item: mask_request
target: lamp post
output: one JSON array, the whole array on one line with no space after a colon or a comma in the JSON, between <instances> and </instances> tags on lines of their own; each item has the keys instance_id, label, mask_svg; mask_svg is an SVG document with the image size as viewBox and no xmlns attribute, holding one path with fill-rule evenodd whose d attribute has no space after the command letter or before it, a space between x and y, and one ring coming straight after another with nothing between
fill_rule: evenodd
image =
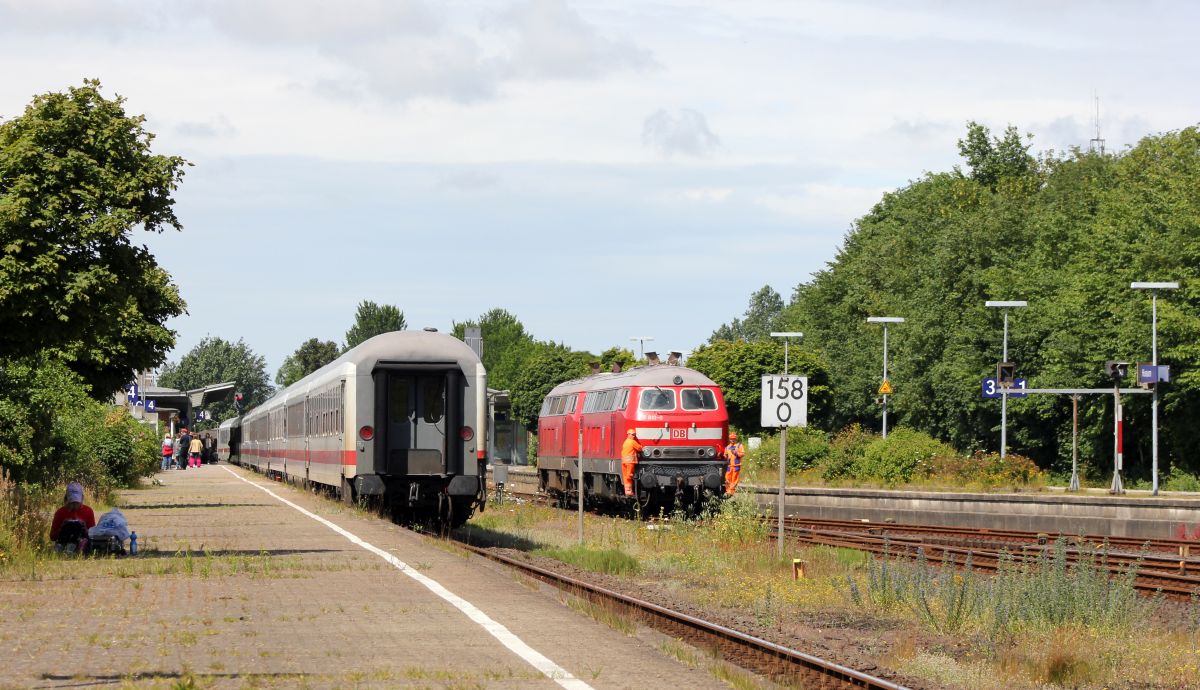
<instances>
[{"instance_id":1,"label":"lamp post","mask_svg":"<svg viewBox=\"0 0 1200 690\"><path fill-rule=\"evenodd\" d=\"M1152 297L1152 364L1154 368L1155 381L1152 390L1152 495L1158 495L1159 482L1158 463L1158 388L1157 349L1156 333L1157 327L1157 291L1161 289L1178 289L1180 283L1172 281L1173 282L1134 282L1130 284L1131 289L1141 289L1150 290Z\"/></svg>"},{"instance_id":2,"label":"lamp post","mask_svg":"<svg viewBox=\"0 0 1200 690\"><path fill-rule=\"evenodd\" d=\"M1008 363L1007 347L1008 327L1008 313L1010 308L1028 307L1028 302L1024 300L1018 300L1002 301L990 300L985 302L986 307L1004 309L1004 320L1002 362ZM1001 386L1002 413L1001 436L1000 455L1001 459L1005 459L1007 443L1006 434L1007 410L1007 386Z\"/></svg>"},{"instance_id":3,"label":"lamp post","mask_svg":"<svg viewBox=\"0 0 1200 690\"><path fill-rule=\"evenodd\" d=\"M883 380L886 384L888 380L888 324L897 324L906 322L903 317L869 317L865 320L869 323L879 323L883 325ZM882 422L882 437L887 438L887 424L888 394L882 394L882 405L883 409Z\"/></svg>"},{"instance_id":4,"label":"lamp post","mask_svg":"<svg viewBox=\"0 0 1200 690\"><path fill-rule=\"evenodd\" d=\"M639 342L639 360L644 358L644 341L652 341L656 338L648 336L634 336L629 338L631 339L629 340Z\"/></svg>"}]
</instances>

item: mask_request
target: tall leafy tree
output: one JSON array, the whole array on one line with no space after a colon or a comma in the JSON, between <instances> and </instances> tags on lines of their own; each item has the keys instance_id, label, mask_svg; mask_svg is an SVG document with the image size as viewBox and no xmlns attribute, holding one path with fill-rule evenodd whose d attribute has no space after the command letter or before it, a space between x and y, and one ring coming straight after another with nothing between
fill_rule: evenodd
<instances>
[{"instance_id":1,"label":"tall leafy tree","mask_svg":"<svg viewBox=\"0 0 1200 690\"><path fill-rule=\"evenodd\" d=\"M751 295L747 309L742 318L735 318L728 324L723 324L710 337L709 342L712 343L723 340L757 340L767 338L784 309L783 298L770 285L765 285Z\"/></svg>"},{"instance_id":2,"label":"tall leafy tree","mask_svg":"<svg viewBox=\"0 0 1200 690\"><path fill-rule=\"evenodd\" d=\"M735 340L722 340L700 347L689 356L688 366L706 375L721 387L732 425L746 431L757 430L761 419L761 376L766 373L784 373L784 349L781 343L768 339L751 341ZM826 368L820 357L809 351L793 347L789 352L789 374L809 377L808 406L808 418L817 422L825 419L829 390Z\"/></svg>"},{"instance_id":3,"label":"tall leafy tree","mask_svg":"<svg viewBox=\"0 0 1200 690\"><path fill-rule=\"evenodd\" d=\"M172 194L181 180L186 161L180 157L151 154L152 134L143 128L144 117L127 115L122 97L104 98L99 81L85 81L82 86L37 96L21 115L0 124L0 277L0 358L28 357L43 351L54 351L90 384L93 396L106 397L128 380L131 371L159 365L175 342L175 334L164 325L167 319L184 313L185 305L175 285L145 247L134 243L132 234L138 229L154 232L182 228L175 214Z\"/></svg>"},{"instance_id":4,"label":"tall leafy tree","mask_svg":"<svg viewBox=\"0 0 1200 690\"><path fill-rule=\"evenodd\" d=\"M369 300L363 300L357 307L354 325L345 333L345 348L350 349L370 338L388 332L405 330L406 322L402 311L393 305L381 305Z\"/></svg>"},{"instance_id":5,"label":"tall leafy tree","mask_svg":"<svg viewBox=\"0 0 1200 690\"><path fill-rule=\"evenodd\" d=\"M303 343L295 352L287 357L276 375L275 382L284 387L288 386L336 359L341 351L337 343L330 341L322 341L317 338L311 338Z\"/></svg>"},{"instance_id":6,"label":"tall leafy tree","mask_svg":"<svg viewBox=\"0 0 1200 690\"><path fill-rule=\"evenodd\" d=\"M235 382L236 389L244 395L244 408L248 409L266 400L273 392L266 371L265 358L254 353L240 338L235 344L217 337L209 337L204 339L182 357L178 363L171 362L164 366L157 380L162 386L186 390L229 381ZM209 409L211 419L219 420L235 414L231 401L212 404Z\"/></svg>"},{"instance_id":7,"label":"tall leafy tree","mask_svg":"<svg viewBox=\"0 0 1200 690\"><path fill-rule=\"evenodd\" d=\"M517 377L524 365L525 361L534 351L534 339L527 332L522 322L509 312L500 308L494 308L483 314L476 320L459 323L455 322L453 326L453 335L463 340L466 327L480 327L483 344L483 362L488 373L490 387L498 389L513 389L516 384Z\"/></svg>"},{"instance_id":8,"label":"tall leafy tree","mask_svg":"<svg viewBox=\"0 0 1200 690\"><path fill-rule=\"evenodd\" d=\"M805 331L805 347L817 350L828 363L833 391L825 424L834 429L854 421L876 426L880 410L874 399L881 375L882 333L864 320L871 315L904 316L907 322L890 330L891 422L917 427L965 450L998 448L1000 405L980 397L980 379L992 375L1001 356L1002 314L983 305L987 299L1027 299L1030 306L1010 314L1009 358L1034 388L1111 387L1101 368L1106 359L1149 360L1149 298L1128 288L1134 280L1179 280L1182 289L1159 296L1159 357L1172 367L1173 383L1162 388L1160 464L1198 471L1200 452L1200 374L1200 239L1200 133L1193 127L1148 138L1116 156L1077 151L1031 158L1022 137L1010 128L1000 140L973 122L959 148L972 172L931 173L886 196L855 224L833 263L797 289L779 321L780 327ZM1034 458L1044 467L1066 469L1071 461L1071 404L1066 397L1039 395L1009 402L1009 448ZM1081 460L1097 477L1111 470L1112 402L1108 396L1092 396L1080 405ZM1126 403L1126 470L1136 477L1148 475L1150 435L1148 396L1130 396Z\"/></svg>"},{"instance_id":9,"label":"tall leafy tree","mask_svg":"<svg viewBox=\"0 0 1200 690\"><path fill-rule=\"evenodd\" d=\"M602 352L598 360L602 371L611 371L614 364L618 364L623 370L636 363L637 359L635 354L629 349L617 346L614 346Z\"/></svg>"},{"instance_id":10,"label":"tall leafy tree","mask_svg":"<svg viewBox=\"0 0 1200 690\"><path fill-rule=\"evenodd\" d=\"M586 362L594 358L590 353L573 351L561 344L538 342L533 344L524 365L513 383L511 396L514 416L532 430L536 429L539 412L545 396L558 384L590 373Z\"/></svg>"}]
</instances>

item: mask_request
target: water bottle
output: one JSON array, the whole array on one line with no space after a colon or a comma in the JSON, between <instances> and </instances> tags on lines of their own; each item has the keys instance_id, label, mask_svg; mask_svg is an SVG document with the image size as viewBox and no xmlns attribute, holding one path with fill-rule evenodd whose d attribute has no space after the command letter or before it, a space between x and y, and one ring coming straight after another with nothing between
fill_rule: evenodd
<instances>
[{"instance_id":1,"label":"water bottle","mask_svg":"<svg viewBox=\"0 0 1200 690\"><path fill-rule=\"evenodd\" d=\"M137 536L136 532L132 532L130 538L130 555L135 555L138 553Z\"/></svg>"}]
</instances>

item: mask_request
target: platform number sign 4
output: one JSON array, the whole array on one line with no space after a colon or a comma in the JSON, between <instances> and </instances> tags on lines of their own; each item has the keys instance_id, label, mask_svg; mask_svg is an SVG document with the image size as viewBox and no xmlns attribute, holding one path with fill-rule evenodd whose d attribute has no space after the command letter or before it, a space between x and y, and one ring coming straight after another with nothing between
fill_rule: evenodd
<instances>
[{"instance_id":1,"label":"platform number sign 4","mask_svg":"<svg viewBox=\"0 0 1200 690\"><path fill-rule=\"evenodd\" d=\"M791 376L763 375L762 380L762 388L761 427L782 427L807 426L807 404L808 378L804 376Z\"/></svg>"}]
</instances>

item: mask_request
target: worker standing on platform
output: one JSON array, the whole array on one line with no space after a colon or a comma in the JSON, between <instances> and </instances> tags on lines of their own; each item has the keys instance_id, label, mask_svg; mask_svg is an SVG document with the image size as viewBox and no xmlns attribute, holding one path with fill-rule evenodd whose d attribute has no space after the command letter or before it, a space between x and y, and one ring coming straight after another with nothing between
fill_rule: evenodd
<instances>
[{"instance_id":1,"label":"worker standing on platform","mask_svg":"<svg viewBox=\"0 0 1200 690\"><path fill-rule=\"evenodd\" d=\"M732 496L740 479L741 462L745 454L744 446L738 440L736 432L730 431L728 437L729 442L725 449L724 456L728 463L728 469L726 475L726 496Z\"/></svg>"},{"instance_id":2,"label":"worker standing on platform","mask_svg":"<svg viewBox=\"0 0 1200 690\"><path fill-rule=\"evenodd\" d=\"M629 497L634 496L633 485L633 478L639 455L643 448L637 437L636 429L630 427L627 431L627 437L623 444L621 455L622 460L621 469L625 495Z\"/></svg>"}]
</instances>

